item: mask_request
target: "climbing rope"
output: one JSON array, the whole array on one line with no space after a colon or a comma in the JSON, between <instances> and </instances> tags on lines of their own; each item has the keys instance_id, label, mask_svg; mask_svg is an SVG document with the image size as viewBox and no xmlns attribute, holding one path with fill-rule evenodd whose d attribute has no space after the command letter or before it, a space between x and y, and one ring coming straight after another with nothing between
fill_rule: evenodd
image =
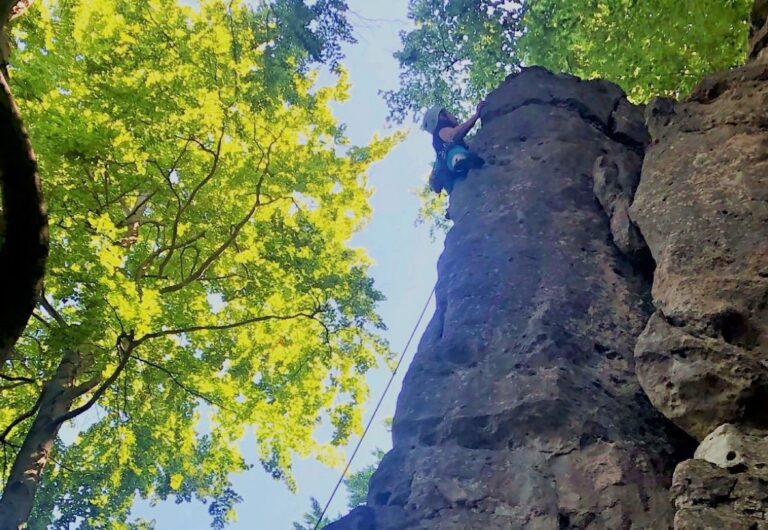
<instances>
[{"instance_id":1,"label":"climbing rope","mask_svg":"<svg viewBox=\"0 0 768 530\"><path fill-rule=\"evenodd\" d=\"M368 433L385 398L404 360L406 354L422 322L428 308L435 294L436 286L434 286L427 300L403 350L389 380L382 393L365 428L363 433L357 444L331 494L322 512L315 525L313 530L318 530L321 523L346 476L365 438Z\"/></svg>"}]
</instances>

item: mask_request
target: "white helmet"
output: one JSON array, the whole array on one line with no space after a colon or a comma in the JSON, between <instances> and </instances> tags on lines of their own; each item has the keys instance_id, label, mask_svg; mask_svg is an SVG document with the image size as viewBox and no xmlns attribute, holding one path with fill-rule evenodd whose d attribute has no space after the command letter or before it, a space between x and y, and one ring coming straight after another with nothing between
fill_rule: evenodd
<instances>
[{"instance_id":1,"label":"white helmet","mask_svg":"<svg viewBox=\"0 0 768 530\"><path fill-rule=\"evenodd\" d=\"M438 125L439 121L440 113L445 109L440 106L433 106L425 113L422 124L422 129L428 133L433 134Z\"/></svg>"}]
</instances>

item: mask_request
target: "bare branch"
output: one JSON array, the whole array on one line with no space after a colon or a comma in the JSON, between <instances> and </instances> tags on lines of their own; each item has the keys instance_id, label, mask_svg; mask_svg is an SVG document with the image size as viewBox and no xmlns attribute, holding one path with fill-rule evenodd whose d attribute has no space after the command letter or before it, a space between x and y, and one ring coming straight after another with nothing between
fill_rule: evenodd
<instances>
[{"instance_id":1,"label":"bare branch","mask_svg":"<svg viewBox=\"0 0 768 530\"><path fill-rule=\"evenodd\" d=\"M206 148L198 141L191 138L187 140L197 144L207 152L211 152L213 157L210 168L207 174L194 188L183 204L180 204L173 222L172 227L171 241L169 246L172 247L160 264L158 272L161 276L174 253L173 247L175 247L178 236L179 225L181 221L183 214L192 203L199 192L214 176L218 168L222 146L226 131L225 123L222 123L221 131L217 143L216 150L212 152Z\"/></svg>"},{"instance_id":2,"label":"bare branch","mask_svg":"<svg viewBox=\"0 0 768 530\"><path fill-rule=\"evenodd\" d=\"M154 260L161 256L165 252L183 249L191 245L206 235L206 231L203 231L187 240L180 242L175 245L169 245L160 247L146 257L136 269L136 275L138 279L146 276L144 273L151 265Z\"/></svg>"},{"instance_id":3,"label":"bare branch","mask_svg":"<svg viewBox=\"0 0 768 530\"><path fill-rule=\"evenodd\" d=\"M132 225L138 222L139 219L148 205L149 200L154 196L156 192L143 194L139 195L134 206L125 212L126 217L122 222L117 223L116 227L124 227Z\"/></svg>"},{"instance_id":4,"label":"bare branch","mask_svg":"<svg viewBox=\"0 0 768 530\"><path fill-rule=\"evenodd\" d=\"M31 384L25 381L22 381L14 383L10 383L6 385L0 385L0 391L10 390L22 386L29 384Z\"/></svg>"},{"instance_id":5,"label":"bare branch","mask_svg":"<svg viewBox=\"0 0 768 530\"><path fill-rule=\"evenodd\" d=\"M35 312L34 313L33 311L32 316L42 324L48 328L50 329L51 327L50 323L43 318L42 316Z\"/></svg>"},{"instance_id":6,"label":"bare branch","mask_svg":"<svg viewBox=\"0 0 768 530\"><path fill-rule=\"evenodd\" d=\"M179 291L204 275L207 270L232 244L236 239L242 229L252 217L260 205L260 201L258 198L244 217L238 224L234 226L230 235L199 267L195 269L184 279L178 283L160 289L160 293L164 294Z\"/></svg>"},{"instance_id":7,"label":"bare branch","mask_svg":"<svg viewBox=\"0 0 768 530\"><path fill-rule=\"evenodd\" d=\"M282 197L263 202L257 194L257 198L251 208L241 220L238 224L233 227L230 236L215 250L211 254L200 266L195 269L183 280L178 283L160 289L160 293L164 294L178 291L189 285L203 276L209 268L228 248L234 244L241 230L250 220L258 209L283 199ZM258 186L261 187L261 179Z\"/></svg>"},{"instance_id":8,"label":"bare branch","mask_svg":"<svg viewBox=\"0 0 768 530\"><path fill-rule=\"evenodd\" d=\"M47 313L62 327L68 327L66 322L61 315L53 306L47 299L44 293L40 298L40 303Z\"/></svg>"},{"instance_id":9,"label":"bare branch","mask_svg":"<svg viewBox=\"0 0 768 530\"><path fill-rule=\"evenodd\" d=\"M11 376L0 374L0 379L13 382L20 382L33 384L36 383L36 380L27 377L15 376Z\"/></svg>"},{"instance_id":10,"label":"bare branch","mask_svg":"<svg viewBox=\"0 0 768 530\"><path fill-rule=\"evenodd\" d=\"M92 390L101 383L102 379L101 375L98 375L68 390L67 394L71 395L74 399L87 393Z\"/></svg>"},{"instance_id":11,"label":"bare branch","mask_svg":"<svg viewBox=\"0 0 768 530\"><path fill-rule=\"evenodd\" d=\"M260 168L264 162L264 168L261 173L256 186L256 198L251 208L241 220L234 226L230 235L209 257L186 278L176 284L161 289L160 293L168 293L180 290L202 277L211 265L234 243L241 230L253 216L257 209L282 199L274 199L264 203L261 199L263 183L267 175L273 176L269 169L272 151L282 137L287 126L277 135L272 135L273 140L265 151L257 144L262 154L261 158L255 167ZM204 179L193 191L185 204L179 212L174 223L174 233L172 239L174 245L177 234L177 228L182 210L189 205L199 188L208 180ZM173 252L169 252L160 267L158 275L162 275L163 270L169 261ZM218 161L223 135L219 141L215 154L213 172Z\"/></svg>"}]
</instances>

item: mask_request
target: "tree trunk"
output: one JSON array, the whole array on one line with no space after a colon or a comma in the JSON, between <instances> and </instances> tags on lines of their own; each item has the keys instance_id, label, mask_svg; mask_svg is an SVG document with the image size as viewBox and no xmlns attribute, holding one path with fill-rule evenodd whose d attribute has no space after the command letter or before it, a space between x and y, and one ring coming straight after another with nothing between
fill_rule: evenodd
<instances>
[{"instance_id":1,"label":"tree trunk","mask_svg":"<svg viewBox=\"0 0 768 530\"><path fill-rule=\"evenodd\" d=\"M35 157L6 80L0 73L0 189L2 193L2 222L4 226L0 238L0 292L4 293L0 307L0 370L23 330L37 302L41 289L48 249L48 223L46 210L42 195ZM0 4L0 18L2 14L3 4Z\"/></svg>"},{"instance_id":2,"label":"tree trunk","mask_svg":"<svg viewBox=\"0 0 768 530\"><path fill-rule=\"evenodd\" d=\"M41 482L42 475L62 423L61 418L70 411L75 400L80 393L75 391L74 382L79 370L79 356L77 352L71 351L65 354L52 380L45 385L39 404L38 412L13 463L0 503L0 530L20 530L30 516L36 494Z\"/></svg>"}]
</instances>

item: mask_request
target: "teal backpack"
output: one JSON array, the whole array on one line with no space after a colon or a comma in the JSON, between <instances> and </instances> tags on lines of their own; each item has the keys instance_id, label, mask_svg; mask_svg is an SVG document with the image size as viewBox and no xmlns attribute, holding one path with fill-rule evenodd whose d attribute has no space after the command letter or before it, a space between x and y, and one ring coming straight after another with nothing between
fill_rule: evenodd
<instances>
[{"instance_id":1,"label":"teal backpack","mask_svg":"<svg viewBox=\"0 0 768 530\"><path fill-rule=\"evenodd\" d=\"M435 193L440 194L445 189L449 194L453 186L453 173L446 164L444 155L442 153L437 155L436 159L433 165L432 171L429 178L429 188Z\"/></svg>"},{"instance_id":2,"label":"teal backpack","mask_svg":"<svg viewBox=\"0 0 768 530\"><path fill-rule=\"evenodd\" d=\"M466 175L466 171L453 170L449 165L448 160L453 159L456 154L469 154L469 150L464 145L451 144L447 144L440 153L437 154L429 180L429 185L433 192L440 194L443 189L451 194L455 180Z\"/></svg>"}]
</instances>

